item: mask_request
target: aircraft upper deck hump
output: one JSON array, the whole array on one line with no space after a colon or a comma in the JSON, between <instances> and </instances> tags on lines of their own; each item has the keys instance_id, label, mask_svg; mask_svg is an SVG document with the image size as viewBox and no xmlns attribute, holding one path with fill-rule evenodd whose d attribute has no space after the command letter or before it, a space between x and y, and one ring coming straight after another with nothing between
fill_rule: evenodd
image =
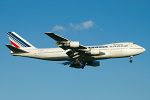
<instances>
[{"instance_id":1,"label":"aircraft upper deck hump","mask_svg":"<svg viewBox=\"0 0 150 100\"><path fill-rule=\"evenodd\" d=\"M14 32L7 32L7 34L9 38L12 45L17 48L36 48L28 42L16 33Z\"/></svg>"}]
</instances>

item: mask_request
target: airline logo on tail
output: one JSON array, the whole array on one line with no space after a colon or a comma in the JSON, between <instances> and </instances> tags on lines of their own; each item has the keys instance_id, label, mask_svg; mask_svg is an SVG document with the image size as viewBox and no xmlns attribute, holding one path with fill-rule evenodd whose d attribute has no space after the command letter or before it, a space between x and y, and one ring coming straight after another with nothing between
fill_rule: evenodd
<instances>
[{"instance_id":1,"label":"airline logo on tail","mask_svg":"<svg viewBox=\"0 0 150 100\"><path fill-rule=\"evenodd\" d=\"M11 43L14 47L19 48L24 48L31 47L35 47L33 46L21 37L17 34L14 32L7 32L8 35Z\"/></svg>"}]
</instances>

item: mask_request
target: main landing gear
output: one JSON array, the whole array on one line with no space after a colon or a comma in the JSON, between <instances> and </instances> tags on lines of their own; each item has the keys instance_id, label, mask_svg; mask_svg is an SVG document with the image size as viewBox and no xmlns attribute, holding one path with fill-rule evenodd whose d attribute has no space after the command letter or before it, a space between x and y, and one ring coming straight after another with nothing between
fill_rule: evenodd
<instances>
[{"instance_id":1,"label":"main landing gear","mask_svg":"<svg viewBox=\"0 0 150 100\"><path fill-rule=\"evenodd\" d=\"M76 59L74 63L74 64L79 66L80 68L84 69L84 68L86 64L87 63L83 60L80 61L79 59Z\"/></svg>"},{"instance_id":2,"label":"main landing gear","mask_svg":"<svg viewBox=\"0 0 150 100\"><path fill-rule=\"evenodd\" d=\"M83 58L80 62L83 70L86 64L86 63Z\"/></svg>"},{"instance_id":3,"label":"main landing gear","mask_svg":"<svg viewBox=\"0 0 150 100\"><path fill-rule=\"evenodd\" d=\"M133 56L130 56L130 63L132 63L132 60Z\"/></svg>"}]
</instances>

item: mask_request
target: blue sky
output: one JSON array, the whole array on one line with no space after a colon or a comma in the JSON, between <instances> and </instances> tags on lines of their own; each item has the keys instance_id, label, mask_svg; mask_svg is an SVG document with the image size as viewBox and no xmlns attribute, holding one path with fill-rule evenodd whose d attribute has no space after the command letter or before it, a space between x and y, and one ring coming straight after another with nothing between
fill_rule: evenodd
<instances>
[{"instance_id":1,"label":"blue sky","mask_svg":"<svg viewBox=\"0 0 150 100\"><path fill-rule=\"evenodd\" d=\"M149 58L150 60L149 52L150 44L149 46L150 28L150 0L77 0L71 1L67 0L0 0L0 45L1 49L0 64L0 100L64 100L134 100L150 100L150 69ZM101 66L95 68L88 66L83 70L71 68L58 64L59 62L48 61L19 57L14 57L10 54L10 50L4 45L10 43L6 33L9 31L14 31L20 35L36 47L39 48L51 48L55 47L55 41L44 34L43 32L53 32L71 40L78 41L83 45L96 45L120 42L134 42L142 47L146 48L146 52L133 58L133 63L129 64L129 58L111 59L101 61Z\"/></svg>"}]
</instances>

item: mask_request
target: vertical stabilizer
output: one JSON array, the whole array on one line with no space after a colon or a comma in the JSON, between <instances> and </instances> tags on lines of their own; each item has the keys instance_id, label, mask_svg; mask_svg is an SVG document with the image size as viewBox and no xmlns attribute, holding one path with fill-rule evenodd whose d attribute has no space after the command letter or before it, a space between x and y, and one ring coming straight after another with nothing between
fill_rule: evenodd
<instances>
[{"instance_id":1,"label":"vertical stabilizer","mask_svg":"<svg viewBox=\"0 0 150 100\"><path fill-rule=\"evenodd\" d=\"M9 38L12 45L17 48L36 48L28 42L16 33L14 32L7 32Z\"/></svg>"}]
</instances>

